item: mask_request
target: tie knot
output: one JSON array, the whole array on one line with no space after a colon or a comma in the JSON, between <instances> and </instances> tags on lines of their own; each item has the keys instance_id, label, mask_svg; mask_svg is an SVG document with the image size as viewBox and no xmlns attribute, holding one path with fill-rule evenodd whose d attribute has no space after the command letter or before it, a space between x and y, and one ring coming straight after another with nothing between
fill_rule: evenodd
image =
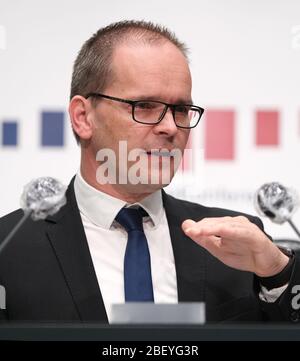
<instances>
[{"instance_id":1,"label":"tie knot","mask_svg":"<svg viewBox=\"0 0 300 361\"><path fill-rule=\"evenodd\" d=\"M147 212L143 209L139 207L140 208L122 208L117 215L115 219L121 225L125 228L127 232L133 231L134 230L138 230L143 232L143 220L142 222L143 216L147 216Z\"/></svg>"}]
</instances>

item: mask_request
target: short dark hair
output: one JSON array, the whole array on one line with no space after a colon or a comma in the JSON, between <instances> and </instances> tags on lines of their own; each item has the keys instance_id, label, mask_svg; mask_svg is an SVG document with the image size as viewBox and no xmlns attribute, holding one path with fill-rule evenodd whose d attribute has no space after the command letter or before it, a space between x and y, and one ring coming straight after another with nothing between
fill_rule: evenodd
<instances>
[{"instance_id":1,"label":"short dark hair","mask_svg":"<svg viewBox=\"0 0 300 361\"><path fill-rule=\"evenodd\" d=\"M145 21L126 20L113 23L105 27L101 28L84 43L75 61L73 69L70 98L71 99L76 95L86 96L89 92L102 92L107 85L108 81L113 75L111 64L113 52L116 46L126 42L128 39L149 44L155 44L164 41L168 41L174 44L183 54L187 58L187 54L188 50L185 44L179 41L175 34L165 27L151 22ZM79 136L74 132L77 142L79 142Z\"/></svg>"}]
</instances>

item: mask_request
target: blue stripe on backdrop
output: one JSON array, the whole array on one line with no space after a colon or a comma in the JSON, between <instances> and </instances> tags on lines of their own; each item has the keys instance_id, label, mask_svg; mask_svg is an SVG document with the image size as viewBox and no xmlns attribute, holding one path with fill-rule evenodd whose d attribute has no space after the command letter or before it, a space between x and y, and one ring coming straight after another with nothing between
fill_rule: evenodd
<instances>
[{"instance_id":1,"label":"blue stripe on backdrop","mask_svg":"<svg viewBox=\"0 0 300 361\"><path fill-rule=\"evenodd\" d=\"M65 112L55 112L43 111L41 115L41 122L42 120L41 129L41 146L55 146L60 147L64 146L64 124Z\"/></svg>"},{"instance_id":2,"label":"blue stripe on backdrop","mask_svg":"<svg viewBox=\"0 0 300 361\"><path fill-rule=\"evenodd\" d=\"M2 124L2 145L5 146L17 146L18 140L18 133L17 135L18 130L18 126L17 122L13 121L4 121Z\"/></svg>"}]
</instances>

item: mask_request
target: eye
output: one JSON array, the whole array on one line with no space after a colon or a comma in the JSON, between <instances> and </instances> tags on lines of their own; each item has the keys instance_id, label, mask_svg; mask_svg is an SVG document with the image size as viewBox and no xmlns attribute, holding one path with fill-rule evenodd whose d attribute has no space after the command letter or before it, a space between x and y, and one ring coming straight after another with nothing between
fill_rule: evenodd
<instances>
[{"instance_id":1,"label":"eye","mask_svg":"<svg viewBox=\"0 0 300 361\"><path fill-rule=\"evenodd\" d=\"M154 109L158 107L158 104L154 102L152 102L140 101L135 104L135 107L142 110L149 110Z\"/></svg>"},{"instance_id":2,"label":"eye","mask_svg":"<svg viewBox=\"0 0 300 361\"><path fill-rule=\"evenodd\" d=\"M180 113L181 114L188 114L191 108L189 107L191 106L181 105L177 105L176 108L176 112Z\"/></svg>"}]
</instances>

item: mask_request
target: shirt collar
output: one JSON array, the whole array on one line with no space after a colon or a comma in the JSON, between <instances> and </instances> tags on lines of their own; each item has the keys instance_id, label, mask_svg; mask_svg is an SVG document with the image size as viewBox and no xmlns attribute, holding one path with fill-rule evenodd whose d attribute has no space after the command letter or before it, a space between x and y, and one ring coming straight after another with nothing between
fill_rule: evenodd
<instances>
[{"instance_id":1,"label":"shirt collar","mask_svg":"<svg viewBox=\"0 0 300 361\"><path fill-rule=\"evenodd\" d=\"M126 202L98 190L87 183L83 178L79 171L75 178L74 189L77 202L80 212L86 216L91 222L103 228L110 229L120 209L127 206L139 205L147 212L155 227L159 225L161 221L163 213L163 207L161 190L156 191L140 201L133 204L127 204Z\"/></svg>"}]
</instances>

